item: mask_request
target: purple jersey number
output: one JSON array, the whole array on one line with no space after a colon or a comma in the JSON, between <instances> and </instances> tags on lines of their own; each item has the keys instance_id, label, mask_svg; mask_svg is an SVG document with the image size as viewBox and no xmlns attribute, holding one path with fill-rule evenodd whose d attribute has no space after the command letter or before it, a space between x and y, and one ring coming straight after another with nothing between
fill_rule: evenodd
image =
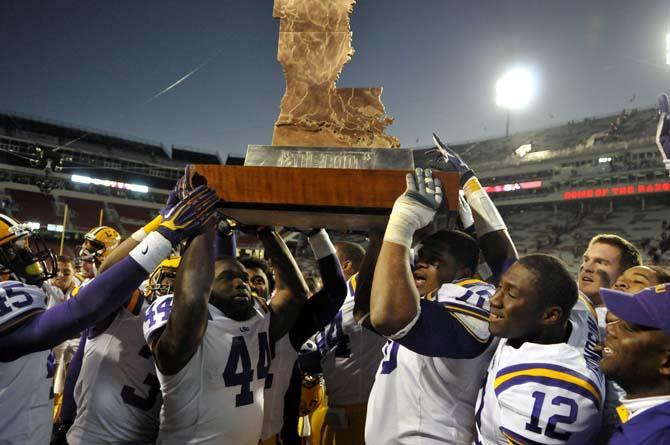
<instances>
[{"instance_id":1,"label":"purple jersey number","mask_svg":"<svg viewBox=\"0 0 670 445\"><path fill-rule=\"evenodd\" d=\"M226 366L223 373L224 382L227 387L236 386L241 386L240 393L236 395L236 407L248 405L254 403L253 393L250 388L251 383L254 379L254 371L252 368L250 355L245 341L243 336L234 336L232 342L231 349ZM269 372L271 360L271 349L266 332L260 332L258 336L259 359L256 368L256 374L258 379L265 379L265 388L272 384L272 376ZM241 371L237 371L238 367L241 367Z\"/></svg>"},{"instance_id":2,"label":"purple jersey number","mask_svg":"<svg viewBox=\"0 0 670 445\"><path fill-rule=\"evenodd\" d=\"M148 411L152 409L156 403L158 395L160 394L160 384L156 375L152 373L148 373L145 378L143 383L149 387L147 396L144 399L136 394L136 389L130 386L124 385L121 392L121 396L124 402L129 405L144 411ZM152 355L148 346L144 345L139 352L140 356L146 359L150 359Z\"/></svg>"}]
</instances>

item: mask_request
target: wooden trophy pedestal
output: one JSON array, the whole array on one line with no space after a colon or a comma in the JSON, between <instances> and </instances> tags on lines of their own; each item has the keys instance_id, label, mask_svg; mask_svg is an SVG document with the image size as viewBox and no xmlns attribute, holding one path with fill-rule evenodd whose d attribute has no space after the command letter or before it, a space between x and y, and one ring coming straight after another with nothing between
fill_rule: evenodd
<instances>
[{"instance_id":1,"label":"wooden trophy pedestal","mask_svg":"<svg viewBox=\"0 0 670 445\"><path fill-rule=\"evenodd\" d=\"M405 174L412 170L378 170L290 167L233 166L212 165L195 165L195 170L207 178L209 186L215 189L221 199L219 206L227 216L243 224L309 228L320 227L341 230L362 230L385 227L395 199L402 194L406 187ZM434 175L442 180L445 197L443 205L446 209L455 211L458 207L459 178L457 173L435 171Z\"/></svg>"}]
</instances>

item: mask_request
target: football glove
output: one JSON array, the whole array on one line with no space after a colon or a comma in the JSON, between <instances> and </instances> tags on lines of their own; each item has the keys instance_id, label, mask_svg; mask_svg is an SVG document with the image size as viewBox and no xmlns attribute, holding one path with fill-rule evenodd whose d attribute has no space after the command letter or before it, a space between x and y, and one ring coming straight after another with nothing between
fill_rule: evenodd
<instances>
[{"instance_id":1,"label":"football glove","mask_svg":"<svg viewBox=\"0 0 670 445\"><path fill-rule=\"evenodd\" d=\"M474 176L474 172L469 167L458 154L441 141L437 135L433 132L433 139L438 149L456 169L459 173L461 186L463 186L470 178Z\"/></svg>"},{"instance_id":2,"label":"football glove","mask_svg":"<svg viewBox=\"0 0 670 445\"><path fill-rule=\"evenodd\" d=\"M204 185L200 185L192 190L167 213L157 230L160 234L170 241L174 248L183 239L197 234L201 229L214 214L214 207L218 200L216 192Z\"/></svg>"}]
</instances>

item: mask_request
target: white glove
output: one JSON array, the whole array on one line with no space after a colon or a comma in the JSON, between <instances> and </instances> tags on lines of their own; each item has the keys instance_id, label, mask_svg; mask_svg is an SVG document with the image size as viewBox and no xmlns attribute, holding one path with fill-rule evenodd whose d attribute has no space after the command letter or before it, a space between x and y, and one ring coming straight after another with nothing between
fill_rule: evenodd
<instances>
[{"instance_id":1,"label":"white glove","mask_svg":"<svg viewBox=\"0 0 670 445\"><path fill-rule=\"evenodd\" d=\"M443 201L443 193L440 180L432 177L432 170L426 168L425 177L423 169L417 168L414 175L409 173L406 176L407 187L404 193L396 199L392 210L384 237L384 241L392 242L410 248L414 232L430 223L433 219L437 210Z\"/></svg>"}]
</instances>

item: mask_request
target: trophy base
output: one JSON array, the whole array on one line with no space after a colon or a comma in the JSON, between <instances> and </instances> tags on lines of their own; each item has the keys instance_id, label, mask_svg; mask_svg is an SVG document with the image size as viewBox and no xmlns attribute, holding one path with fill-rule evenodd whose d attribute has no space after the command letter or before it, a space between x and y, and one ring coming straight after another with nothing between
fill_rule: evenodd
<instances>
[{"instance_id":1,"label":"trophy base","mask_svg":"<svg viewBox=\"0 0 670 445\"><path fill-rule=\"evenodd\" d=\"M385 227L395 199L405 191L405 174L413 170L370 170L319 168L195 165L195 171L206 177L210 186L215 189L221 199L219 205L223 213L243 224L308 228L320 227L339 230L366 230ZM435 171L434 175L442 181L445 194L444 210L456 211L458 207L459 178L457 173Z\"/></svg>"}]
</instances>

